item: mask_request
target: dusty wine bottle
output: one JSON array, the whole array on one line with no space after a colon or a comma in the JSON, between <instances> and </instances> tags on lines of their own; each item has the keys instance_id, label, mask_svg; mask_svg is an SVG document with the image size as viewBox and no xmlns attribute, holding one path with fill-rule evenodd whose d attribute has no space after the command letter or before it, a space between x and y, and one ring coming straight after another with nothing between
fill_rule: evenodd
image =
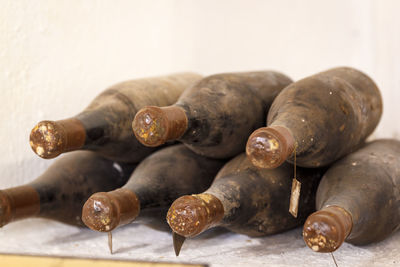
<instances>
[{"instance_id":1,"label":"dusty wine bottle","mask_svg":"<svg viewBox=\"0 0 400 267\"><path fill-rule=\"evenodd\" d=\"M184 89L201 78L198 74L182 73L167 76L141 79L123 82L109 88L96 97L86 109L74 117L68 119L56 121L43 121L38 123L31 132L30 139L30 144L34 152L42 158L53 158L62 153L80 149L94 151L109 159L124 162L138 162L155 150L144 146L137 141L131 130L131 123L137 111L146 105L163 106L170 105L176 101Z\"/></svg>"},{"instance_id":2,"label":"dusty wine bottle","mask_svg":"<svg viewBox=\"0 0 400 267\"><path fill-rule=\"evenodd\" d=\"M30 217L41 217L55 220L70 224L82 226L81 215L82 206L92 193L105 190L112 190L121 186L127 181L134 168L135 165L131 164L119 163L107 160L92 152L86 151L81 151L68 154L55 161L43 174L33 181L25 185L7 189L0 190L0 226L4 226L10 222Z\"/></svg>"},{"instance_id":3,"label":"dusty wine bottle","mask_svg":"<svg viewBox=\"0 0 400 267\"><path fill-rule=\"evenodd\" d=\"M322 72L293 83L284 89L275 99L268 114L267 127L261 128L252 133L247 142L246 152L254 165L264 168L275 168L287 160L293 163L295 146L297 157L297 165L304 167L314 167L325 166L356 149L376 127L382 114L382 99L378 88L370 78L361 72L352 68L342 67Z\"/></svg>"},{"instance_id":4,"label":"dusty wine bottle","mask_svg":"<svg viewBox=\"0 0 400 267\"><path fill-rule=\"evenodd\" d=\"M314 209L314 198L318 183L322 175L322 169L308 169L298 168L299 177L305 178L301 188L302 194L299 206L299 214L297 218L292 217L287 210L291 188L291 177L293 177L293 166L287 163L273 170L265 169L260 169L252 165L244 153L227 163L220 171L209 189L200 194L183 196L174 201L167 214L167 221L173 231L182 237L193 237L212 227L223 226L234 232L254 237L272 234L287 230L301 224L304 220Z\"/></svg>"},{"instance_id":5,"label":"dusty wine bottle","mask_svg":"<svg viewBox=\"0 0 400 267\"><path fill-rule=\"evenodd\" d=\"M347 156L334 164L323 177L317 191L316 202L317 211L308 217L304 225L303 236L306 243L313 250L319 252L332 252L339 248L345 240L355 245L365 245L382 240L400 228L400 141L385 139L381 139L368 144L359 150Z\"/></svg>"},{"instance_id":6,"label":"dusty wine bottle","mask_svg":"<svg viewBox=\"0 0 400 267\"><path fill-rule=\"evenodd\" d=\"M234 156L244 151L246 139L254 129L260 127L264 124L267 111L275 96L286 86L292 82L287 76L276 72L268 71L260 72L227 73L208 76L187 89L184 92L175 104L167 107L159 107L149 106L142 109L137 113L132 124L133 131L140 142L145 145L151 147L158 146L169 140L178 140L182 142L195 152L208 157L219 158L226 158Z\"/></svg>"},{"instance_id":7,"label":"dusty wine bottle","mask_svg":"<svg viewBox=\"0 0 400 267\"><path fill-rule=\"evenodd\" d=\"M91 196L86 202L83 208L82 214L82 218L85 224L94 231L109 232L117 227L133 222L138 215L140 211L152 208L166 208L178 197L182 195L201 192L209 187L216 174L224 163L224 161L203 157L194 153L183 145L176 145L165 148L154 153L141 162L135 170L126 185L120 188L110 192L99 192Z\"/></svg>"}]
</instances>

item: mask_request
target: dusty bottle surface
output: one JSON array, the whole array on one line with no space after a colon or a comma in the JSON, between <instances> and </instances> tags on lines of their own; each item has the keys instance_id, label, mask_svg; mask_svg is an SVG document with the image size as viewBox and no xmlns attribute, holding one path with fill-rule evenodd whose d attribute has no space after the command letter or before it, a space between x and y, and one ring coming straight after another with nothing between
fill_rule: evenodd
<instances>
[{"instance_id":1,"label":"dusty bottle surface","mask_svg":"<svg viewBox=\"0 0 400 267\"><path fill-rule=\"evenodd\" d=\"M200 79L200 75L189 73L181 73L168 76L140 79L119 83L107 89L95 98L85 110L72 118L56 121L42 121L33 128L30 137L30 143L34 152L42 158L53 158L62 153L80 149L94 151L109 159L124 162L138 162L155 150L144 146L137 141L131 129L131 123L137 111L146 105L165 106L173 104L178 98L185 88Z\"/></svg>"},{"instance_id":2,"label":"dusty bottle surface","mask_svg":"<svg viewBox=\"0 0 400 267\"><path fill-rule=\"evenodd\" d=\"M267 111L275 96L286 86L292 82L289 78L282 74L270 71L260 72L227 73L208 76L186 90L175 104L168 107L145 107L137 113L132 124L133 131L140 142L147 146L158 146L169 140L179 140L197 153L208 157L219 158L226 158L234 156L245 150L246 139L254 129L260 127L264 124Z\"/></svg>"},{"instance_id":3,"label":"dusty bottle surface","mask_svg":"<svg viewBox=\"0 0 400 267\"><path fill-rule=\"evenodd\" d=\"M313 213L307 220L304 226L303 235L306 244L315 251L322 252L331 252L339 248L344 241L357 245L364 245L382 240L400 228L400 142L396 140L383 139L369 143L359 150L347 156L334 164L326 173L322 179L317 192L316 201L317 212Z\"/></svg>"},{"instance_id":4,"label":"dusty bottle surface","mask_svg":"<svg viewBox=\"0 0 400 267\"><path fill-rule=\"evenodd\" d=\"M214 226L223 226L234 232L254 237L272 234L284 231L301 224L304 220L314 209L314 198L318 182L322 176L322 169L306 169L298 168L298 177L304 178L301 190L302 194L299 205L299 215L295 219L288 211L293 171L293 166L287 163L273 170L265 169L260 169L251 164L244 152L226 164L218 174L210 188L201 194L184 196L177 199L171 206L167 215L167 220L172 230L183 237L193 237Z\"/></svg>"},{"instance_id":5,"label":"dusty bottle surface","mask_svg":"<svg viewBox=\"0 0 400 267\"><path fill-rule=\"evenodd\" d=\"M322 72L298 81L285 88L275 99L268 114L267 127L261 128L252 133L248 140L246 152L254 165L264 168L275 168L286 160L293 162L295 145L296 147L297 165L304 167L314 167L325 166L356 149L362 144L368 135L372 133L379 121L382 113L382 100L379 90L375 84L369 77L357 70L351 68L341 67Z\"/></svg>"},{"instance_id":6,"label":"dusty bottle surface","mask_svg":"<svg viewBox=\"0 0 400 267\"><path fill-rule=\"evenodd\" d=\"M152 208L162 208L166 209L175 199L182 195L201 192L208 188L219 170L223 166L224 161L215 159L207 158L196 154L183 145L175 145L163 149L154 153L141 162L135 170L126 185L119 189L109 192L100 192L92 195L84 205L82 216L84 223L90 228L97 231L106 232L110 231L121 225L127 224L135 220L141 210L146 210Z\"/></svg>"},{"instance_id":7,"label":"dusty bottle surface","mask_svg":"<svg viewBox=\"0 0 400 267\"><path fill-rule=\"evenodd\" d=\"M0 190L0 209L2 212L0 215L0 226L4 226L10 222L30 217L40 217L57 220L66 223L76 225L83 225L81 218L81 211L83 205L90 195L95 192L114 189L123 185L128 179L133 170L135 165L115 162L105 159L92 152L83 151L68 154L55 161L42 175L28 184L12 188Z\"/></svg>"}]
</instances>

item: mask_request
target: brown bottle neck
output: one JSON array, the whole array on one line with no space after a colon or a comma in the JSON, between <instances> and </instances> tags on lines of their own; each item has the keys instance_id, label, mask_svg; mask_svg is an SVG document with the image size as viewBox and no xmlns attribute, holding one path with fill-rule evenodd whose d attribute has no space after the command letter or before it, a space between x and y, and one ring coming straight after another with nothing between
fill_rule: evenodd
<instances>
[{"instance_id":1,"label":"brown bottle neck","mask_svg":"<svg viewBox=\"0 0 400 267\"><path fill-rule=\"evenodd\" d=\"M196 236L210 228L219 225L224 216L224 208L221 201L212 194L204 193L200 194L180 197L171 205L167 215L167 221L173 231L185 237L192 237Z\"/></svg>"},{"instance_id":2,"label":"brown bottle neck","mask_svg":"<svg viewBox=\"0 0 400 267\"><path fill-rule=\"evenodd\" d=\"M82 220L88 227L95 231L108 232L120 226L130 223L139 215L140 209L140 202L136 194L129 190L124 188L122 188L108 192L100 192L91 196L84 205L82 212Z\"/></svg>"},{"instance_id":3,"label":"brown bottle neck","mask_svg":"<svg viewBox=\"0 0 400 267\"><path fill-rule=\"evenodd\" d=\"M283 126L274 125L267 127L259 128L251 134L248 140L246 147L246 153L253 164L254 165L261 168L267 168L271 169L275 168L279 166L289 158L293 154L295 147L295 140L290 130Z\"/></svg>"},{"instance_id":4,"label":"brown bottle neck","mask_svg":"<svg viewBox=\"0 0 400 267\"><path fill-rule=\"evenodd\" d=\"M339 248L351 232L353 224L351 214L344 209L338 206L328 206L310 215L304 224L303 235L304 240L309 247L316 252L332 252Z\"/></svg>"},{"instance_id":5,"label":"brown bottle neck","mask_svg":"<svg viewBox=\"0 0 400 267\"><path fill-rule=\"evenodd\" d=\"M0 207L1 211L0 218L0 227L4 226L10 222L38 215L40 211L40 199L39 195L36 190L32 187L27 185L11 188L3 190L0 190Z\"/></svg>"},{"instance_id":6,"label":"brown bottle neck","mask_svg":"<svg viewBox=\"0 0 400 267\"><path fill-rule=\"evenodd\" d=\"M56 157L62 153L75 150L82 148L85 143L86 137L86 131L81 121L75 118L70 118L65 120L53 121L43 121L38 123L32 130L30 136L30 144L34 152L41 157L47 159Z\"/></svg>"},{"instance_id":7,"label":"brown bottle neck","mask_svg":"<svg viewBox=\"0 0 400 267\"><path fill-rule=\"evenodd\" d=\"M139 215L140 209L140 202L136 194L131 191L127 189L122 188L110 192L109 195L110 193L111 198L114 198L113 201L117 206L118 204L119 216L119 225L123 225L127 224L131 222Z\"/></svg>"},{"instance_id":8,"label":"brown bottle neck","mask_svg":"<svg viewBox=\"0 0 400 267\"><path fill-rule=\"evenodd\" d=\"M188 119L184 110L177 106L159 107L153 106L149 106L138 111L132 123L132 128L137 139L144 145L152 147L160 146L166 142L178 139L186 132L188 125Z\"/></svg>"}]
</instances>

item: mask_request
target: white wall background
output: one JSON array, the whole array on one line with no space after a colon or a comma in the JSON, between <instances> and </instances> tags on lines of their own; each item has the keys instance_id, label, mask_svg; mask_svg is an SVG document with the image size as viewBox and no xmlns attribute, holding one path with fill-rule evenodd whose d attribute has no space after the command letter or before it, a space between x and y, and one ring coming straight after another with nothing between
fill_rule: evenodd
<instances>
[{"instance_id":1,"label":"white wall background","mask_svg":"<svg viewBox=\"0 0 400 267\"><path fill-rule=\"evenodd\" d=\"M84 108L94 96L111 84L128 79L188 70L208 74L219 72L266 69L279 70L296 79L339 65L348 65L361 69L370 75L381 88L384 99L384 115L374 137L400 137L400 124L398 120L400 97L400 0L337 0L333 1L313 0L271 0L267 1L247 0L204 0L200 1L180 0L154 0L150 1L100 0L81 1L77 0L0 0L0 167L1 173L0 188L18 185L31 180L44 171L51 161L40 159L32 152L28 142L30 130L38 121L46 119L55 120L72 116Z\"/></svg>"}]
</instances>

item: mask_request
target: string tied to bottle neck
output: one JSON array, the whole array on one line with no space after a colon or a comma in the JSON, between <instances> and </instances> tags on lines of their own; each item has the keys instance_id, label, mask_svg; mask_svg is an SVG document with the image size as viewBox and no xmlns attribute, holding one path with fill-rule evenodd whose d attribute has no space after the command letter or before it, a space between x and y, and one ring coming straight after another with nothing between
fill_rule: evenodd
<instances>
[{"instance_id":1,"label":"string tied to bottle neck","mask_svg":"<svg viewBox=\"0 0 400 267\"><path fill-rule=\"evenodd\" d=\"M336 267L338 267L338 265L335 258L332 251L331 253L330 251L331 256Z\"/></svg>"}]
</instances>

